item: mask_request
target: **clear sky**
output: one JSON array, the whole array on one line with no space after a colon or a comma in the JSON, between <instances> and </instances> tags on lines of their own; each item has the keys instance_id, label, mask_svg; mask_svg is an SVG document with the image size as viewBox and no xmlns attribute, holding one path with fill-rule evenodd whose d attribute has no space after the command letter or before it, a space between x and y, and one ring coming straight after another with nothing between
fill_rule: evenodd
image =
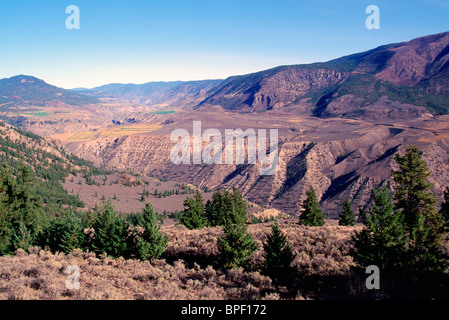
<instances>
[{"instance_id":1,"label":"clear sky","mask_svg":"<svg viewBox=\"0 0 449 320\"><path fill-rule=\"evenodd\" d=\"M57 86L66 88L85 87L89 88L109 83L141 83L156 81L215 79L258 71L281 65L325 61L345 55L370 49L385 44L410 40L420 36L449 31L449 0L269 0L86 0L0 0L0 78L23 74L35 76ZM368 30L365 26L365 21L368 16L365 12L367 5L377 5L380 10L380 30ZM66 8L70 5L77 5L80 10L80 30L70 30L66 29Z\"/></svg>"}]
</instances>

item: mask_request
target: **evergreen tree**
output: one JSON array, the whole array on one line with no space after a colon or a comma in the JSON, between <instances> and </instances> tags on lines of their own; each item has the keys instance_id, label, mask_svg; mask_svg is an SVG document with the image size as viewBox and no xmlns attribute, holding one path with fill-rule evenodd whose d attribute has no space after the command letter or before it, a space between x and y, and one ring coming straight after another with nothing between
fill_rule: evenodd
<instances>
[{"instance_id":1,"label":"evergreen tree","mask_svg":"<svg viewBox=\"0 0 449 320\"><path fill-rule=\"evenodd\" d=\"M41 247L48 247L53 252L59 252L70 253L76 248L84 249L85 236L83 230L89 224L84 224L81 217L77 214L72 212L69 212L61 216L53 218L48 227L43 233L39 242Z\"/></svg>"},{"instance_id":2,"label":"evergreen tree","mask_svg":"<svg viewBox=\"0 0 449 320\"><path fill-rule=\"evenodd\" d=\"M231 202L231 206L228 213L223 220L224 224L223 228L224 232L224 236L218 238L217 243L219 254L219 263L221 267L225 269L242 267L245 266L257 249L257 244L252 237L247 231L247 223L246 210L241 210L239 201L239 197L236 197L237 201L235 202Z\"/></svg>"},{"instance_id":3,"label":"evergreen tree","mask_svg":"<svg viewBox=\"0 0 449 320\"><path fill-rule=\"evenodd\" d=\"M430 175L430 171L416 146L408 146L404 156L395 155L394 159L399 166L399 170L392 173L395 183L395 192L396 208L402 210L404 217L405 226L410 239L409 248L409 262L412 268L416 270L440 270L444 267L441 246L443 238L444 227L443 220L437 209L437 199L431 190L432 184L426 180Z\"/></svg>"},{"instance_id":4,"label":"evergreen tree","mask_svg":"<svg viewBox=\"0 0 449 320\"><path fill-rule=\"evenodd\" d=\"M98 211L93 227L95 233L93 241L91 244L93 250L98 253L105 253L113 257L127 257L128 252L127 241L129 236L128 233L128 226L125 219L121 216L116 214L113 206L109 200Z\"/></svg>"},{"instance_id":5,"label":"evergreen tree","mask_svg":"<svg viewBox=\"0 0 449 320\"><path fill-rule=\"evenodd\" d=\"M367 216L365 210L360 206L359 205L358 211L358 215L360 220L359 220L362 224L366 224L367 218Z\"/></svg>"},{"instance_id":6,"label":"evergreen tree","mask_svg":"<svg viewBox=\"0 0 449 320\"><path fill-rule=\"evenodd\" d=\"M27 250L34 244L34 240L30 230L23 221L19 221L17 225L13 227L12 234L12 245L13 251L20 248L20 249Z\"/></svg>"},{"instance_id":7,"label":"evergreen tree","mask_svg":"<svg viewBox=\"0 0 449 320\"><path fill-rule=\"evenodd\" d=\"M185 225L189 229L196 229L206 227L207 221L205 214L205 207L201 193L198 190L193 198L186 198L184 205L185 208L181 219L181 223Z\"/></svg>"},{"instance_id":8,"label":"evergreen tree","mask_svg":"<svg viewBox=\"0 0 449 320\"><path fill-rule=\"evenodd\" d=\"M137 224L134 228L135 237L134 238L134 252L139 259L144 260L150 260L159 258L166 248L169 238L160 232L160 223L153 206L148 202L143 209L141 215L138 216Z\"/></svg>"},{"instance_id":9,"label":"evergreen tree","mask_svg":"<svg viewBox=\"0 0 449 320\"><path fill-rule=\"evenodd\" d=\"M447 227L449 224L449 188L448 186L444 192L444 197L443 201L441 205L440 213Z\"/></svg>"},{"instance_id":10,"label":"evergreen tree","mask_svg":"<svg viewBox=\"0 0 449 320\"><path fill-rule=\"evenodd\" d=\"M405 264L405 256L406 244L408 240L407 234L403 225L403 215L401 210L395 210L393 202L393 197L386 186L383 186L377 190L373 190L372 197L373 204L368 216L363 219L364 228L353 236L354 246L354 250L352 253L354 259L360 266L365 267L369 265L376 265L382 270L390 270L397 269Z\"/></svg>"},{"instance_id":11,"label":"evergreen tree","mask_svg":"<svg viewBox=\"0 0 449 320\"><path fill-rule=\"evenodd\" d=\"M303 210L299 218L299 224L303 225L314 226L320 226L324 225L324 215L322 211L318 202L316 193L313 187L311 185L309 189L306 193L306 198L303 202L302 206Z\"/></svg>"},{"instance_id":12,"label":"evergreen tree","mask_svg":"<svg viewBox=\"0 0 449 320\"><path fill-rule=\"evenodd\" d=\"M48 221L48 219L43 213L43 207L42 200L36 194L36 180L33 172L29 167L22 163L18 165L15 180L11 170L7 165L3 165L0 174L0 235L2 242L0 246L0 253L12 253L18 248L27 248L36 243L38 235L43 229Z\"/></svg>"},{"instance_id":13,"label":"evergreen tree","mask_svg":"<svg viewBox=\"0 0 449 320\"><path fill-rule=\"evenodd\" d=\"M206 216L211 226L223 226L229 223L237 223L239 219L246 219L246 203L241 194L234 186L231 193L226 189L222 192L218 191L214 192L212 197L212 201L209 200L206 204Z\"/></svg>"},{"instance_id":14,"label":"evergreen tree","mask_svg":"<svg viewBox=\"0 0 449 320\"><path fill-rule=\"evenodd\" d=\"M15 182L12 176L10 168L4 163L0 172L0 254L4 254L8 253L11 242L12 232L12 226L13 216L12 205L14 202L14 198Z\"/></svg>"},{"instance_id":15,"label":"evergreen tree","mask_svg":"<svg viewBox=\"0 0 449 320\"><path fill-rule=\"evenodd\" d=\"M248 262L258 247L257 244L249 233L247 233L247 224L226 224L223 228L225 235L217 240L217 244L219 252L219 263L222 268L226 269L242 267L246 266Z\"/></svg>"},{"instance_id":16,"label":"evergreen tree","mask_svg":"<svg viewBox=\"0 0 449 320\"><path fill-rule=\"evenodd\" d=\"M343 204L342 212L339 216L339 225L342 226L354 226L355 224L355 216L353 211L351 207L351 203L348 198L346 198Z\"/></svg>"},{"instance_id":17,"label":"evergreen tree","mask_svg":"<svg viewBox=\"0 0 449 320\"><path fill-rule=\"evenodd\" d=\"M292 266L295 256L285 236L280 229L277 220L272 227L271 234L268 235L266 241L263 245L264 252L263 255L265 260L263 272L274 280L279 282L281 284L287 284L295 272Z\"/></svg>"}]
</instances>

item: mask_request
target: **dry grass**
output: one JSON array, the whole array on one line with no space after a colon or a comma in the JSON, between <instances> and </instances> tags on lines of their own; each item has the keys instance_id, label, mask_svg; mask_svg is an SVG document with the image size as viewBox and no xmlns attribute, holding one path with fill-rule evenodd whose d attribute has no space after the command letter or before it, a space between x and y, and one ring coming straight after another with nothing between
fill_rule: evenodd
<instances>
[{"instance_id":1,"label":"dry grass","mask_svg":"<svg viewBox=\"0 0 449 320\"><path fill-rule=\"evenodd\" d=\"M31 249L29 253L20 250L13 256L0 256L0 299L144 299L173 300L184 299L191 300L204 299L225 300L278 299L285 295L286 290L273 285L271 279L260 274L257 270L262 265L262 242L271 229L271 223L249 226L249 231L261 246L254 256L249 270L242 269L225 271L216 270L215 262L217 253L216 240L222 233L221 228L209 228L198 230L188 230L183 226L162 227L163 232L168 235L170 240L164 258L151 263L135 260L113 259L104 256L98 257L91 253L77 250L70 254L52 253L36 248ZM353 262L348 254L350 236L354 228L332 226L315 228L286 223L281 225L297 255L295 265L303 276L322 276L346 274ZM79 266L81 281L79 290L66 288L66 280L69 275L64 272L69 265ZM297 290L290 299L302 299L303 295Z\"/></svg>"}]
</instances>

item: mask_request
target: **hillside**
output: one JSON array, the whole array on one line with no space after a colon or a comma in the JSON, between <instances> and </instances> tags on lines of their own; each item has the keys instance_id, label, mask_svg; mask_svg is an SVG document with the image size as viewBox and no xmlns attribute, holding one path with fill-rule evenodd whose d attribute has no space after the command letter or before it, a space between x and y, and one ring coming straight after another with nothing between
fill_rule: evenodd
<instances>
[{"instance_id":1,"label":"hillside","mask_svg":"<svg viewBox=\"0 0 449 320\"><path fill-rule=\"evenodd\" d=\"M223 80L205 80L203 81L190 81L184 82L180 81L166 82L151 82L143 84L110 84L94 88L90 90L81 91L89 94L95 97L111 97L131 102L136 104L150 106L156 109L167 108L178 108L182 109L195 106L206 98L206 93Z\"/></svg>"},{"instance_id":2,"label":"hillside","mask_svg":"<svg viewBox=\"0 0 449 320\"><path fill-rule=\"evenodd\" d=\"M300 210L300 204L308 187L314 185L326 213L335 218L345 197L353 199L354 208L366 205L371 189L390 179L390 174L395 165L391 158L397 152L403 152L406 145L415 144L421 148L432 172L431 181L434 185L434 191L439 197L449 182L448 166L449 134L448 116L430 117L417 117L412 121L389 121L382 122L342 119L335 118L321 119L314 117L293 117L289 114L272 111L255 114L238 114L203 107L193 112L171 116L171 122L150 133L103 137L81 141L66 140L64 145L75 154L98 164L102 163L118 170L126 169L144 173L158 178L186 182L201 187L213 190L236 185L248 200L266 207L272 207L298 216ZM192 132L192 123L196 120L202 120L203 130L214 127L223 133L228 128L279 129L279 164L275 176L259 176L260 164L198 165L191 164L173 165L170 159L170 150L176 143L170 140L170 132L181 127Z\"/></svg>"},{"instance_id":3,"label":"hillside","mask_svg":"<svg viewBox=\"0 0 449 320\"><path fill-rule=\"evenodd\" d=\"M10 78L0 79L0 100L2 109L25 105L30 106L42 106L69 105L78 106L97 102L98 100L94 98L68 90L62 89L49 84L42 80L31 76L23 75L18 75Z\"/></svg>"},{"instance_id":4,"label":"hillside","mask_svg":"<svg viewBox=\"0 0 449 320\"><path fill-rule=\"evenodd\" d=\"M244 112L264 111L274 109L278 110L287 107L295 113L310 114L319 117L360 117L365 118L380 117L392 102L426 108L434 114L448 114L448 98L449 86L447 81L449 72L449 33L441 33L401 43L382 46L375 49L326 62L301 65L283 66L247 75L230 77L209 92L209 97L201 103L218 104L229 110ZM390 101L382 106L384 110L379 110L379 102L382 98ZM412 113L401 114L401 118L412 118ZM396 115L389 115L390 119Z\"/></svg>"},{"instance_id":5,"label":"hillside","mask_svg":"<svg viewBox=\"0 0 449 320\"><path fill-rule=\"evenodd\" d=\"M73 194L69 194L63 187L62 183L70 173L75 174L82 172L93 174L97 174L102 172L90 163L79 158L69 153L62 144L56 141L47 140L32 133L20 130L4 123L0 121L0 163L12 169L14 175L23 164L32 169L37 179L36 195L40 197L46 206L55 205L59 206L64 205L76 207L84 207L83 201L77 196Z\"/></svg>"}]
</instances>

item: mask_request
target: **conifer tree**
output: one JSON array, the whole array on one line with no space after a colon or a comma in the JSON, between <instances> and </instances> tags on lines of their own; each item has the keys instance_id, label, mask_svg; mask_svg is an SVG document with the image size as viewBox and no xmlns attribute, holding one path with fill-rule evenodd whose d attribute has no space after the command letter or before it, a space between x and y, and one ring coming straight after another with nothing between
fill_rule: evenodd
<instances>
[{"instance_id":1,"label":"conifer tree","mask_svg":"<svg viewBox=\"0 0 449 320\"><path fill-rule=\"evenodd\" d=\"M219 254L219 263L222 268L226 269L233 268L244 267L258 248L257 244L252 237L247 231L247 221L246 210L242 211L238 203L234 202L231 202L231 206L227 218L224 219L224 224L223 228L224 232L224 236L218 238L217 243Z\"/></svg>"},{"instance_id":2,"label":"conifer tree","mask_svg":"<svg viewBox=\"0 0 449 320\"><path fill-rule=\"evenodd\" d=\"M351 207L351 203L348 198L346 198L343 204L342 212L339 216L339 225L342 226L354 226L355 224L355 217L354 212Z\"/></svg>"},{"instance_id":3,"label":"conifer tree","mask_svg":"<svg viewBox=\"0 0 449 320\"><path fill-rule=\"evenodd\" d=\"M368 216L363 219L364 228L360 232L356 232L353 238L354 242L354 247L353 256L355 261L364 268L370 265L375 265L384 270L390 270L397 269L405 264L405 253L408 237L403 224L403 215L401 210L395 210L393 202L393 197L386 185L380 188L372 191L372 196L373 204Z\"/></svg>"},{"instance_id":4,"label":"conifer tree","mask_svg":"<svg viewBox=\"0 0 449 320\"><path fill-rule=\"evenodd\" d=\"M222 192L218 191L214 192L212 197L212 201L209 200L206 204L206 216L211 226L223 226L229 223L236 223L238 219L242 218L246 219L246 203L241 194L234 186L231 193L226 189Z\"/></svg>"},{"instance_id":5,"label":"conifer tree","mask_svg":"<svg viewBox=\"0 0 449 320\"><path fill-rule=\"evenodd\" d=\"M197 229L205 227L207 223L207 220L205 214L205 206L203 202L203 198L200 192L198 190L193 198L186 198L184 205L185 209L184 209L182 218L181 219L181 223L185 225L189 229Z\"/></svg>"},{"instance_id":6,"label":"conifer tree","mask_svg":"<svg viewBox=\"0 0 449 320\"><path fill-rule=\"evenodd\" d=\"M320 226L324 225L324 215L322 211L318 202L316 193L313 187L311 185L309 189L306 193L306 198L303 202L302 206L303 210L299 218L299 224L303 225L314 226Z\"/></svg>"},{"instance_id":7,"label":"conifer tree","mask_svg":"<svg viewBox=\"0 0 449 320\"><path fill-rule=\"evenodd\" d=\"M0 172L0 254L6 254L8 251L11 242L12 230L13 213L12 209L12 205L14 202L14 196L15 182L12 176L11 169L4 163Z\"/></svg>"},{"instance_id":8,"label":"conifer tree","mask_svg":"<svg viewBox=\"0 0 449 320\"><path fill-rule=\"evenodd\" d=\"M14 180L12 171L7 165L3 165L0 175L0 234L2 242L0 246L0 253L14 252L18 248L26 248L17 246L25 245L27 248L36 243L38 235L44 228L48 220L43 213L43 207L42 200L36 194L35 188L36 184L34 173L26 164L20 163L15 173L16 177Z\"/></svg>"},{"instance_id":9,"label":"conifer tree","mask_svg":"<svg viewBox=\"0 0 449 320\"><path fill-rule=\"evenodd\" d=\"M449 224L449 188L448 186L444 192L444 196L443 201L441 205L440 213L447 227Z\"/></svg>"},{"instance_id":10,"label":"conifer tree","mask_svg":"<svg viewBox=\"0 0 449 320\"><path fill-rule=\"evenodd\" d=\"M263 272L271 278L281 284L287 284L293 275L294 269L292 266L295 256L285 236L280 229L277 221L273 224L271 233L267 237L266 241L263 245L264 253L263 252L264 260L264 265Z\"/></svg>"},{"instance_id":11,"label":"conifer tree","mask_svg":"<svg viewBox=\"0 0 449 320\"><path fill-rule=\"evenodd\" d=\"M420 151L416 146L408 146L404 156L395 155L394 159L399 166L399 170L392 173L395 183L394 188L394 192L396 203L396 208L402 210L404 217L405 226L410 240L409 247L409 256L408 260L411 268L418 271L433 270L440 270L444 269L444 260L441 245L443 240L444 226L443 220L437 209L437 199L431 190L432 184L427 181L430 173L426 163L422 158Z\"/></svg>"},{"instance_id":12,"label":"conifer tree","mask_svg":"<svg viewBox=\"0 0 449 320\"><path fill-rule=\"evenodd\" d=\"M159 221L153 206L148 202L143 209L141 215L138 216L137 221L137 226L135 226L135 235L134 242L135 246L134 250L137 257L142 260L150 260L159 258L165 250L168 242L168 237L161 233L160 230L161 223Z\"/></svg>"},{"instance_id":13,"label":"conifer tree","mask_svg":"<svg viewBox=\"0 0 449 320\"><path fill-rule=\"evenodd\" d=\"M83 231L85 227L91 227L88 225L83 223L82 218L73 212L69 212L59 217L54 217L42 234L39 240L41 247L48 247L53 252L59 252L70 253L76 248L84 248L85 235Z\"/></svg>"},{"instance_id":14,"label":"conifer tree","mask_svg":"<svg viewBox=\"0 0 449 320\"><path fill-rule=\"evenodd\" d=\"M93 227L95 234L92 244L92 249L98 253L105 253L114 257L127 257L128 251L127 242L128 236L128 227L124 218L116 213L111 201L107 201L98 211Z\"/></svg>"},{"instance_id":15,"label":"conifer tree","mask_svg":"<svg viewBox=\"0 0 449 320\"><path fill-rule=\"evenodd\" d=\"M33 237L30 230L29 229L23 221L19 221L17 225L13 228L12 235L12 251L19 248L24 250L28 250L34 243Z\"/></svg>"}]
</instances>

